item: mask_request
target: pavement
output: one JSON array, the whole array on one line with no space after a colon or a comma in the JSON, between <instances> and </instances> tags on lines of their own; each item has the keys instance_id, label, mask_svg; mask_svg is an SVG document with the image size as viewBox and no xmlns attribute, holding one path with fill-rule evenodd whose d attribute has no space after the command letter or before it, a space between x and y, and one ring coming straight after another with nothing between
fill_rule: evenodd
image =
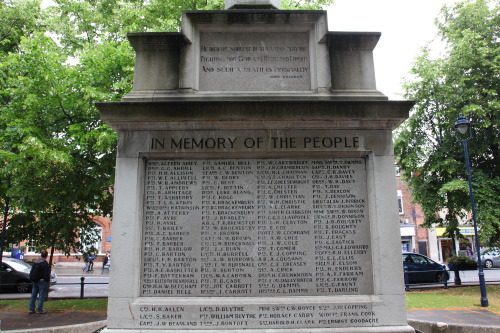
<instances>
[{"instance_id":1,"label":"pavement","mask_svg":"<svg viewBox=\"0 0 500 333\"><path fill-rule=\"evenodd\" d=\"M92 312L48 312L44 314L29 314L27 310L23 312L13 311L4 311L0 309L0 330L12 333L39 333L43 332L58 333L68 332L75 333L90 333L99 332L106 324L107 314ZM500 314L486 309L449 309L445 310L407 310L408 319L411 326L424 333L444 332L463 333L469 332L480 333L500 333ZM55 272L59 275L81 276L82 272L80 266L76 267L58 267ZM96 273L100 274L100 267L96 265Z\"/></svg>"},{"instance_id":2,"label":"pavement","mask_svg":"<svg viewBox=\"0 0 500 333\"><path fill-rule=\"evenodd\" d=\"M28 311L23 312L11 311L5 311L0 310L1 331L20 332L47 332L47 329L51 327L51 332L55 332L52 328L61 327L60 332L72 332L92 333L106 326L107 313L103 313L89 312L48 312L45 314L29 314Z\"/></svg>"},{"instance_id":3,"label":"pavement","mask_svg":"<svg viewBox=\"0 0 500 333\"><path fill-rule=\"evenodd\" d=\"M450 324L456 324L467 325L472 324L484 326L500 326L500 314L486 309L455 309L437 310L431 309L433 310L408 310L407 313L409 319L416 320L420 320L434 322L442 322Z\"/></svg>"},{"instance_id":4,"label":"pavement","mask_svg":"<svg viewBox=\"0 0 500 333\"><path fill-rule=\"evenodd\" d=\"M4 312L0 310L1 332L8 331L11 333L19 333L52 332L50 333L66 332L77 333L75 332L90 333L97 332L101 329L106 326L106 313L86 312L48 312L45 314L36 314L30 315L28 311L22 312L8 311ZM454 309L450 310L412 310L408 311L409 324L413 327L420 330L425 333L429 333L433 332L430 327L434 326L442 328L438 332L446 332L443 328L444 326L451 328L450 332L472 332L476 333L483 332L500 332L500 314L484 309ZM462 331L457 331L456 328L462 326Z\"/></svg>"}]
</instances>

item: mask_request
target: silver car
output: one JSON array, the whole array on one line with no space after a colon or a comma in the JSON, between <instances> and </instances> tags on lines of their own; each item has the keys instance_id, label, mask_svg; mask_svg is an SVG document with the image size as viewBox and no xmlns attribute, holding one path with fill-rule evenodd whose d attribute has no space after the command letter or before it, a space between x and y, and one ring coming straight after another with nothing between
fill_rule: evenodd
<instances>
[{"instance_id":1,"label":"silver car","mask_svg":"<svg viewBox=\"0 0 500 333\"><path fill-rule=\"evenodd\" d=\"M0 289L14 289L21 293L26 293L31 291L32 282L29 279L29 274L32 266L29 264L21 260L10 258L2 258L2 264L0 268ZM57 283L57 276L55 272L51 272L51 281L50 285L53 285Z\"/></svg>"},{"instance_id":2,"label":"silver car","mask_svg":"<svg viewBox=\"0 0 500 333\"><path fill-rule=\"evenodd\" d=\"M487 268L500 267L500 249L498 248L485 248L481 250L482 255L481 256L481 260L483 267ZM475 254L471 257L477 262L477 255Z\"/></svg>"}]
</instances>

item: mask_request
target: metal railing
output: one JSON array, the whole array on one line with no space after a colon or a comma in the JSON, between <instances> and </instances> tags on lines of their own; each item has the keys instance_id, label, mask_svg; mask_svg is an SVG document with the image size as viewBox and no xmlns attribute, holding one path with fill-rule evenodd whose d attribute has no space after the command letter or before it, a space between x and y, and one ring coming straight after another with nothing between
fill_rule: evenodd
<instances>
[{"instance_id":1,"label":"metal railing","mask_svg":"<svg viewBox=\"0 0 500 333\"><path fill-rule=\"evenodd\" d=\"M404 283L406 291L411 291L411 288L417 288L442 286L445 290L451 285L459 286L464 284L473 285L477 285L478 281L461 282L460 273L459 269L451 270L444 268L441 270L415 271L409 271L405 266L404 271ZM447 274L447 278L442 281L438 281L422 283L410 283L410 275L413 274L430 273L432 272L436 273L441 272ZM85 285L109 285L109 282L85 282L86 278L83 276L80 277L80 282L64 283L57 283L57 285L80 285L80 292L79 299L85 299ZM12 286L13 288L19 284L2 284L2 287ZM451 276L450 272L454 272L454 282L448 281ZM488 283L499 284L500 280L498 281L488 281ZM31 287L31 282L25 283Z\"/></svg>"},{"instance_id":2,"label":"metal railing","mask_svg":"<svg viewBox=\"0 0 500 333\"><path fill-rule=\"evenodd\" d=\"M410 291L412 287L415 288L430 287L434 287L442 285L443 288L447 290L450 285L458 286L465 285L478 285L478 281L463 282L460 276L460 270L456 268L452 270L444 268L441 270L414 271L408 271L408 268L404 267L404 282L406 291ZM424 282L414 283L410 283L410 275L414 274L433 273L443 272L447 274L447 278L442 281ZM448 281L451 276L450 272L454 272L454 277L453 281ZM500 281L493 280L495 281L486 281L489 283L498 284Z\"/></svg>"},{"instance_id":3,"label":"metal railing","mask_svg":"<svg viewBox=\"0 0 500 333\"><path fill-rule=\"evenodd\" d=\"M430 285L443 284L444 289L448 289L448 280L450 276L449 271L444 268L442 270L438 270L416 271L409 271L407 267L404 267L404 276L405 288L406 292L411 290L410 286L414 286L416 285L421 286ZM433 272L437 274L437 273L441 272L446 275L445 276L444 281L436 281L425 283L410 283L410 275L412 274L433 273Z\"/></svg>"},{"instance_id":4,"label":"metal railing","mask_svg":"<svg viewBox=\"0 0 500 333\"><path fill-rule=\"evenodd\" d=\"M83 276L80 277L80 282L79 282L57 283L58 287L60 285L79 285L80 287L80 294L79 298L81 299L85 298L85 286L88 285L109 285L109 282L85 282L85 279L87 279Z\"/></svg>"}]
</instances>

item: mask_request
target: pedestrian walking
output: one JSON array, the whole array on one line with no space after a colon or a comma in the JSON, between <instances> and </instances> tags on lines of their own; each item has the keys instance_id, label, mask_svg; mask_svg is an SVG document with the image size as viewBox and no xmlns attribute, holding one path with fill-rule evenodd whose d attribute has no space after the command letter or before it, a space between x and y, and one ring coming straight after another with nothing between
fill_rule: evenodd
<instances>
[{"instance_id":1,"label":"pedestrian walking","mask_svg":"<svg viewBox=\"0 0 500 333\"><path fill-rule=\"evenodd\" d=\"M29 306L29 313L32 314L38 313L39 314L45 314L46 312L43 308L44 303L47 289L50 283L50 270L49 265L46 259L48 256L48 251L41 251L41 257L36 260L30 272L30 279L32 282L32 291ZM38 296L38 305L35 312L36 300Z\"/></svg>"},{"instance_id":2,"label":"pedestrian walking","mask_svg":"<svg viewBox=\"0 0 500 333\"><path fill-rule=\"evenodd\" d=\"M103 262L101 274L105 273L104 272L104 269L107 268L109 273L110 269L110 256L109 252L110 251L106 252L106 256L104 257Z\"/></svg>"},{"instance_id":3,"label":"pedestrian walking","mask_svg":"<svg viewBox=\"0 0 500 333\"><path fill-rule=\"evenodd\" d=\"M90 252L89 259L88 271L93 271L94 261L96 258L93 252Z\"/></svg>"},{"instance_id":4,"label":"pedestrian walking","mask_svg":"<svg viewBox=\"0 0 500 333\"><path fill-rule=\"evenodd\" d=\"M89 253L85 252L84 254L83 252L84 265L83 269L82 267L83 273L88 273L89 271Z\"/></svg>"}]
</instances>

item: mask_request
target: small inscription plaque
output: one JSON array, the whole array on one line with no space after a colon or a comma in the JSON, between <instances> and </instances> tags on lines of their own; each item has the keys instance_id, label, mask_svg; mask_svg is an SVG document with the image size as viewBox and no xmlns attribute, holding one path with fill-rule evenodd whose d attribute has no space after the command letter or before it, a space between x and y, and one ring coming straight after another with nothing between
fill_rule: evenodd
<instances>
[{"instance_id":1,"label":"small inscription plaque","mask_svg":"<svg viewBox=\"0 0 500 333\"><path fill-rule=\"evenodd\" d=\"M308 37L307 33L292 32L282 33L275 32L261 33L238 33L202 32L200 37L199 80L199 91L306 91L311 90L311 85Z\"/></svg>"}]
</instances>

